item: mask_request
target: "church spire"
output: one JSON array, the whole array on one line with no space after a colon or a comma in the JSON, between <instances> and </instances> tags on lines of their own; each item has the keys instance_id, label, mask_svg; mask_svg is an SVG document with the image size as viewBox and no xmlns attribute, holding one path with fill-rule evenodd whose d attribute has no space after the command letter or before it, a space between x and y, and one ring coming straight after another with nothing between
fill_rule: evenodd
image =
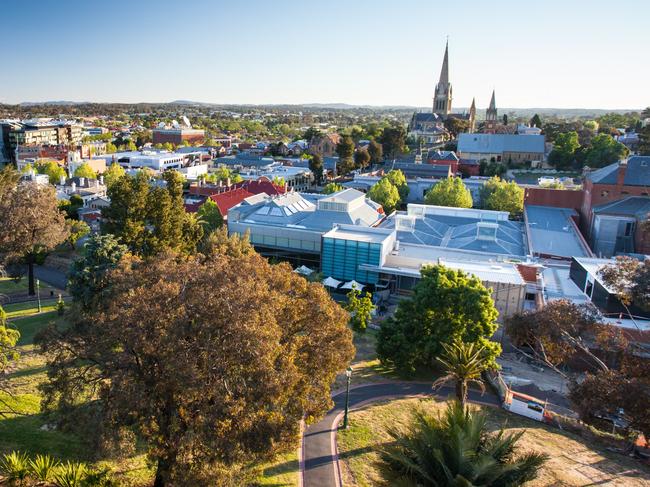
<instances>
[{"instance_id":1,"label":"church spire","mask_svg":"<svg viewBox=\"0 0 650 487\"><path fill-rule=\"evenodd\" d=\"M451 112L452 98L452 89L451 84L449 81L449 67L448 44L447 40L439 81L435 88L433 110L434 114L445 116Z\"/></svg>"},{"instance_id":2,"label":"church spire","mask_svg":"<svg viewBox=\"0 0 650 487\"><path fill-rule=\"evenodd\" d=\"M447 39L441 72L439 80L439 85L449 85L449 72L448 49L448 41Z\"/></svg>"},{"instance_id":3,"label":"church spire","mask_svg":"<svg viewBox=\"0 0 650 487\"><path fill-rule=\"evenodd\" d=\"M495 94L495 90L493 88L493 91L489 107L489 110L492 111L496 112Z\"/></svg>"}]
</instances>

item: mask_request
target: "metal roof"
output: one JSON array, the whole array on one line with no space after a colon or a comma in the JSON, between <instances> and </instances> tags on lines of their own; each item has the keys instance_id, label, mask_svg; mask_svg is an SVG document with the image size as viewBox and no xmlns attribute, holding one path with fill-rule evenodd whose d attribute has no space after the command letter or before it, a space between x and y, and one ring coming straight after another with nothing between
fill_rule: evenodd
<instances>
[{"instance_id":1,"label":"metal roof","mask_svg":"<svg viewBox=\"0 0 650 487\"><path fill-rule=\"evenodd\" d=\"M624 182L625 185L634 186L650 186L650 156L632 156L627 161ZM618 174L622 161L619 161L589 173L586 178L596 184L617 184Z\"/></svg>"},{"instance_id":2,"label":"metal roof","mask_svg":"<svg viewBox=\"0 0 650 487\"><path fill-rule=\"evenodd\" d=\"M630 196L620 200L594 207L592 212L599 214L634 216L646 218L650 211L650 197L644 196Z\"/></svg>"},{"instance_id":3,"label":"metal roof","mask_svg":"<svg viewBox=\"0 0 650 487\"><path fill-rule=\"evenodd\" d=\"M489 154L493 153L516 152L545 153L545 139L544 135L527 135L505 134L473 134L461 133L458 138L458 152L471 153L484 153Z\"/></svg>"},{"instance_id":4,"label":"metal roof","mask_svg":"<svg viewBox=\"0 0 650 487\"><path fill-rule=\"evenodd\" d=\"M526 205L525 209L526 215L527 227L530 237L530 246L533 253L549 256L566 257L590 257L591 253L580 236L572 218L578 216L575 210L568 208L560 208L530 205Z\"/></svg>"}]
</instances>

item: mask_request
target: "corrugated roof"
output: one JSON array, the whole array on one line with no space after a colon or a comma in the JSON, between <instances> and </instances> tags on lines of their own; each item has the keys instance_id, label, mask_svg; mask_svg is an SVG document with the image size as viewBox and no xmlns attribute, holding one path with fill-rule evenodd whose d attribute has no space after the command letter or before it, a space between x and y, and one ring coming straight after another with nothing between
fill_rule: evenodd
<instances>
[{"instance_id":1,"label":"corrugated roof","mask_svg":"<svg viewBox=\"0 0 650 487\"><path fill-rule=\"evenodd\" d=\"M572 217L578 216L574 209L566 208L560 208L530 205L525 206L529 234L531 238L530 246L533 253L549 256L566 257L586 257L590 255L579 235L577 228L573 222Z\"/></svg>"},{"instance_id":2,"label":"corrugated roof","mask_svg":"<svg viewBox=\"0 0 650 487\"><path fill-rule=\"evenodd\" d=\"M505 134L473 134L461 133L458 138L458 151L469 153L489 153L516 152L544 153L545 149L545 139L544 135L527 135Z\"/></svg>"},{"instance_id":3,"label":"corrugated roof","mask_svg":"<svg viewBox=\"0 0 650 487\"><path fill-rule=\"evenodd\" d=\"M630 216L645 217L650 213L650 197L638 196L630 196L621 200L594 207L593 212L597 214L622 215Z\"/></svg>"},{"instance_id":4,"label":"corrugated roof","mask_svg":"<svg viewBox=\"0 0 650 487\"><path fill-rule=\"evenodd\" d=\"M627 161L624 184L631 186L650 186L650 156L632 156ZM617 184L618 174L621 163L619 161L589 173L586 178L596 184Z\"/></svg>"}]
</instances>

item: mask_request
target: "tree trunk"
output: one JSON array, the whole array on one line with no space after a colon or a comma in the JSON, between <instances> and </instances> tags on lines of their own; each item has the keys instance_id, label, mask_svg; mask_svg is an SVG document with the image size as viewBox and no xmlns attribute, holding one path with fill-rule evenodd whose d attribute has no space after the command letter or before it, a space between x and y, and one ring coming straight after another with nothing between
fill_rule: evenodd
<instances>
[{"instance_id":1,"label":"tree trunk","mask_svg":"<svg viewBox=\"0 0 650 487\"><path fill-rule=\"evenodd\" d=\"M32 258L28 258L28 293L30 296L34 296L36 294L35 290L34 267L34 262Z\"/></svg>"},{"instance_id":2,"label":"tree trunk","mask_svg":"<svg viewBox=\"0 0 650 487\"><path fill-rule=\"evenodd\" d=\"M169 465L167 461L162 459L158 459L156 473L154 482L153 487L165 487L168 478L169 470Z\"/></svg>"},{"instance_id":3,"label":"tree trunk","mask_svg":"<svg viewBox=\"0 0 650 487\"><path fill-rule=\"evenodd\" d=\"M458 380L456 383L456 398L464 409L467 401L467 383L463 380Z\"/></svg>"}]
</instances>

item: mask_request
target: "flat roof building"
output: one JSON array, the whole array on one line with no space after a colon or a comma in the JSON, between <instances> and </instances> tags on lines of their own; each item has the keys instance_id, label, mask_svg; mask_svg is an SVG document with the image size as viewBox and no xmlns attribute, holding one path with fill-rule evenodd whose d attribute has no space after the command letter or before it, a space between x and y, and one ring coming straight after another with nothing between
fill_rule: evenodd
<instances>
[{"instance_id":1,"label":"flat roof building","mask_svg":"<svg viewBox=\"0 0 650 487\"><path fill-rule=\"evenodd\" d=\"M575 210L570 208L560 208L530 205L526 205L524 209L524 219L532 254L539 257L548 258L570 259L572 257L593 257L592 252L578 229L576 222L579 216Z\"/></svg>"}]
</instances>

